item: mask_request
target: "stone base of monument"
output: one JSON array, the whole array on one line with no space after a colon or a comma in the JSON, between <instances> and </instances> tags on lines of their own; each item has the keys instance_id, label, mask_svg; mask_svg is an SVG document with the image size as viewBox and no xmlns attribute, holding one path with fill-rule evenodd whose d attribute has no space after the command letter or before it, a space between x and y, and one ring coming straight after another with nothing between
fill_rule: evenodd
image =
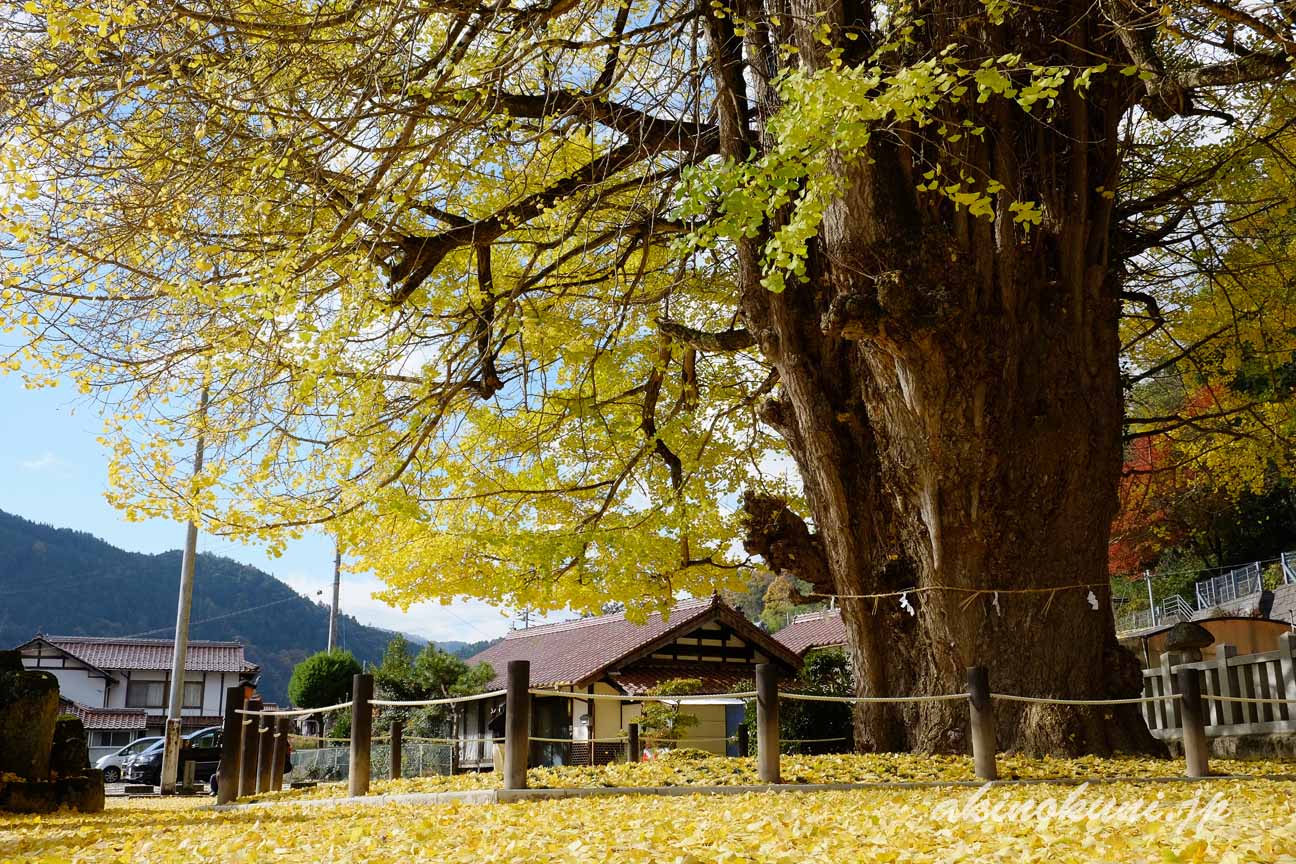
<instances>
[{"instance_id":1,"label":"stone base of monument","mask_svg":"<svg viewBox=\"0 0 1296 864\"><path fill-rule=\"evenodd\" d=\"M66 809L95 814L104 810L105 800L102 772L90 768L84 776L69 777L53 780L34 780L12 779L0 780L0 811L19 813L45 813Z\"/></svg>"},{"instance_id":2,"label":"stone base of monument","mask_svg":"<svg viewBox=\"0 0 1296 864\"><path fill-rule=\"evenodd\" d=\"M57 678L47 671L26 669L17 650L0 651L0 812L43 813L67 809L85 812L102 812L105 795L103 771L90 768L86 735L82 721L73 715L58 716L59 692Z\"/></svg>"}]
</instances>

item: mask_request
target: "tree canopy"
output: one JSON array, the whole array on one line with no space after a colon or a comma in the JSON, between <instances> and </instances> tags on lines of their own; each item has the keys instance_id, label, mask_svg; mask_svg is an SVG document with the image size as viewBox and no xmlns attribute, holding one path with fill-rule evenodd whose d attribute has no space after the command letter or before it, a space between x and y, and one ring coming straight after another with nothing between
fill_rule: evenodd
<instances>
[{"instance_id":1,"label":"tree canopy","mask_svg":"<svg viewBox=\"0 0 1296 864\"><path fill-rule=\"evenodd\" d=\"M381 574L393 603L464 594L540 610L626 601L630 613L739 580L742 552L840 597L862 692L939 692L959 684L964 666L989 662L997 683L1025 692L1114 696L1139 684L1115 643L1104 573L1125 435L1204 431L1180 449L1204 467L1220 452L1209 439L1269 441L1252 456L1230 458L1252 482L1290 428L1290 380L1278 372L1292 333L1268 314L1285 294L1281 188L1289 146L1288 82L1296 25L1284 4L943 0L896 4L796 0L461 3L334 0L158 2L37 0L0 4L0 228L5 238L0 320L33 384L66 376L109 405L112 499L131 515L197 518L209 529L277 543L317 525L337 534L355 566ZM1069 750L1153 747L1136 713L1010 708L999 726L1005 747ZM947 705L862 708L855 732L865 746L959 749L963 723ZM1186 363L1200 376L1179 408L1124 413L1126 392ZM197 478L185 459L200 435L209 455Z\"/></svg>"},{"instance_id":2,"label":"tree canopy","mask_svg":"<svg viewBox=\"0 0 1296 864\"><path fill-rule=\"evenodd\" d=\"M198 515L211 529L279 541L306 526L330 521L362 566L384 574L398 603L429 594L470 594L546 608L684 589L705 590L730 572L736 494L754 486L791 494L776 463L782 442L754 411L777 379L735 317L732 244L777 212L792 212L764 241L759 263L770 291L804 275L808 244L843 182L833 167L890 130L913 129L914 184L935 205L1024 237L1058 205L1040 189L1004 189L1003 180L922 157L923 146L957 155L987 136L986 125L954 118L960 105L988 103L1047 119L1054 104L1114 85L1147 116L1185 118L1170 128L1124 133L1144 171L1134 183L1153 200L1120 203L1130 227L1216 182L1199 149L1221 159L1239 144L1194 145L1230 98L1211 88L1276 78L1287 71L1285 24L1221 3L1139 15L1123 2L1108 11L1124 54L1042 66L1011 52L991 56L909 5L844 19L831 10L661 4L543 3L495 9L432 3L70 3L57 0L4 6L4 326L21 334L15 355L112 402L113 500L133 515ZM734 73L712 46L745 39L765 125L757 159L721 141L730 108L716 100L716 77ZM187 478L180 443L202 432L210 452L201 478ZM990 28L1015 14L1008 4L988 3L969 11ZM200 418L196 395L206 386L212 399Z\"/></svg>"}]
</instances>

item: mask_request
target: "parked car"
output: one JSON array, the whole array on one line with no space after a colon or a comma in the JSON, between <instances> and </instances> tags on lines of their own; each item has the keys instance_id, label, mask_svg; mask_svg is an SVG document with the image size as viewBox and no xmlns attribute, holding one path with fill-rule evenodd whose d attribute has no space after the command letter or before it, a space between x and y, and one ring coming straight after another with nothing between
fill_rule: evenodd
<instances>
[{"instance_id":1,"label":"parked car","mask_svg":"<svg viewBox=\"0 0 1296 864\"><path fill-rule=\"evenodd\" d=\"M138 754L149 748L152 744L163 739L155 736L140 737L113 753L103 756L96 762L94 767L103 771L105 783L117 783L123 776L123 765L128 758Z\"/></svg>"},{"instance_id":2,"label":"parked car","mask_svg":"<svg viewBox=\"0 0 1296 864\"><path fill-rule=\"evenodd\" d=\"M195 762L194 778L196 783L206 783L216 770L221 750L222 728L217 725L197 730L182 737L181 744L180 766L177 779L183 781L186 762ZM156 786L160 785L164 740L160 738L147 748L128 759L123 767L123 774L131 782Z\"/></svg>"}]
</instances>

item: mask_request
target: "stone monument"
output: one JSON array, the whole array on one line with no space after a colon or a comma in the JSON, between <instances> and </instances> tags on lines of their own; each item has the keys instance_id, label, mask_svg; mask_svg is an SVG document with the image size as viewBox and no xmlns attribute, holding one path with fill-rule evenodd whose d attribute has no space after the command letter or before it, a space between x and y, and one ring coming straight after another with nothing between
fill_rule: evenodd
<instances>
[{"instance_id":1,"label":"stone monument","mask_svg":"<svg viewBox=\"0 0 1296 864\"><path fill-rule=\"evenodd\" d=\"M58 715L58 679L46 671L24 669L18 651L0 651L0 812L43 813L65 808L86 812L98 812L104 809L104 786L102 772L89 767L87 742L84 727L78 718Z\"/></svg>"}]
</instances>

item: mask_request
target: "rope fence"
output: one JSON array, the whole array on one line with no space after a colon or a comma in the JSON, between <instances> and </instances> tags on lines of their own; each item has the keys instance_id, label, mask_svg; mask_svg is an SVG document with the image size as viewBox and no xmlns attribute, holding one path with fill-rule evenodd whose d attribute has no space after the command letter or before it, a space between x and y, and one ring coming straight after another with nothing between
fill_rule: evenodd
<instances>
[{"instance_id":1,"label":"rope fence","mask_svg":"<svg viewBox=\"0 0 1296 864\"><path fill-rule=\"evenodd\" d=\"M639 695L618 694L578 693L534 688L528 690L530 695L545 697L560 697L580 701L592 700L596 701L643 702L652 702L670 704L694 704L708 700L727 699L751 699L757 696L756 691L748 691L710 694L664 695L643 694Z\"/></svg>"},{"instance_id":2,"label":"rope fence","mask_svg":"<svg viewBox=\"0 0 1296 864\"><path fill-rule=\"evenodd\" d=\"M851 697L811 694L805 694L790 692L779 692L779 698L802 701L840 703L847 704L879 704L939 702L964 700L968 698L968 693L943 694L901 697Z\"/></svg>"},{"instance_id":3,"label":"rope fence","mask_svg":"<svg viewBox=\"0 0 1296 864\"><path fill-rule=\"evenodd\" d=\"M503 789L526 789L526 770L534 755L530 745L586 745L578 758L595 761L594 745L617 745L616 749L601 751L599 759L624 751L622 758L635 763L645 758L645 745L737 744L739 753L755 751L757 774L762 783L779 783L781 747L849 742L849 736L783 739L778 728L780 700L856 705L883 704L966 703L969 714L969 735L976 778L997 780L994 705L1001 702L1034 705L1099 707L1172 703L1181 727L1187 777L1208 775L1204 703L1208 701L1280 706L1296 704L1296 699L1203 694L1198 669L1179 667L1176 693L1113 699L1079 699L993 692L985 667L969 667L965 692L900 696L842 696L778 691L778 668L768 663L755 666L755 690L671 695L574 692L531 686L529 661L509 661L505 688L474 695L422 700L373 699L373 676L364 674L354 677L353 700L322 708L264 711L257 699L244 703L241 689L229 690L221 783L232 782L239 795L276 788L266 750L270 741L276 749L288 739L345 746L298 749L302 761L314 760L310 770L321 776L346 778L351 796L366 795L373 776L419 776L426 772L451 773L465 760L503 772ZM738 735L700 737L641 734L640 724L631 720L624 733L611 737L557 737L531 734L532 697L561 698L579 702L660 703L678 707L755 702L755 747L751 749L748 724L738 726ZM389 734L374 734L373 721L378 709L420 707L494 701L504 697L504 735L457 737L405 736L402 720L392 720ZM351 708L351 736L297 735L288 731L288 718L322 714ZM273 718L273 724L254 723L254 718Z\"/></svg>"},{"instance_id":4,"label":"rope fence","mask_svg":"<svg viewBox=\"0 0 1296 864\"><path fill-rule=\"evenodd\" d=\"M1063 699L1051 697L1032 697L995 693L990 693L990 699L1022 703L1082 706L1098 706L1121 705L1153 703L1164 701L1174 701L1182 699L1182 694L1170 694L1146 697L1138 697L1111 699Z\"/></svg>"},{"instance_id":5,"label":"rope fence","mask_svg":"<svg viewBox=\"0 0 1296 864\"><path fill-rule=\"evenodd\" d=\"M257 710L235 709L235 713L248 716L275 717L298 717L326 713L351 708L353 703L350 701L318 708L287 710Z\"/></svg>"},{"instance_id":6,"label":"rope fence","mask_svg":"<svg viewBox=\"0 0 1296 864\"><path fill-rule=\"evenodd\" d=\"M505 695L505 690L497 690L480 694L424 700L381 700L377 699L369 700L369 705L384 707L428 707L440 705L457 704L497 698ZM346 703L349 708L351 703Z\"/></svg>"}]
</instances>

